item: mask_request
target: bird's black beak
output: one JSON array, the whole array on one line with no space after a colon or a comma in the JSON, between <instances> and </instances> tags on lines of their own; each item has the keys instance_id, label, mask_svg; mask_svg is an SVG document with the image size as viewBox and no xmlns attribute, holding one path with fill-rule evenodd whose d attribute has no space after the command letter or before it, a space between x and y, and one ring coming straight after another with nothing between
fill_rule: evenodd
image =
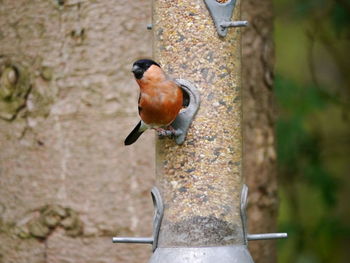
<instances>
[{"instance_id":1,"label":"bird's black beak","mask_svg":"<svg viewBox=\"0 0 350 263\"><path fill-rule=\"evenodd\" d=\"M141 68L137 65L134 65L132 68L132 72L134 73L139 69Z\"/></svg>"},{"instance_id":2,"label":"bird's black beak","mask_svg":"<svg viewBox=\"0 0 350 263\"><path fill-rule=\"evenodd\" d=\"M132 67L132 71L135 77L135 78L140 79L142 78L143 74L143 69L137 65L135 65Z\"/></svg>"},{"instance_id":3,"label":"bird's black beak","mask_svg":"<svg viewBox=\"0 0 350 263\"><path fill-rule=\"evenodd\" d=\"M132 71L135 75L135 73L139 73L142 72L142 68L137 65L135 65L132 67Z\"/></svg>"}]
</instances>

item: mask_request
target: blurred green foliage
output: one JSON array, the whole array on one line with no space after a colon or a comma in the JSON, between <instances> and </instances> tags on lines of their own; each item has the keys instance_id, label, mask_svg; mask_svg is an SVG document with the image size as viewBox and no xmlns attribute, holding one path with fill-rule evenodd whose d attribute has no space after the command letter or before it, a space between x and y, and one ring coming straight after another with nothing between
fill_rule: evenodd
<instances>
[{"instance_id":1,"label":"blurred green foliage","mask_svg":"<svg viewBox=\"0 0 350 263\"><path fill-rule=\"evenodd\" d=\"M275 8L276 75L275 82L275 90L279 111L276 129L280 191L280 201L279 230L288 232L290 238L279 242L278 257L280 263L349 263L350 225L350 208L348 204L350 189L350 114L349 110L350 86L350 0L274 0Z\"/></svg>"}]
</instances>

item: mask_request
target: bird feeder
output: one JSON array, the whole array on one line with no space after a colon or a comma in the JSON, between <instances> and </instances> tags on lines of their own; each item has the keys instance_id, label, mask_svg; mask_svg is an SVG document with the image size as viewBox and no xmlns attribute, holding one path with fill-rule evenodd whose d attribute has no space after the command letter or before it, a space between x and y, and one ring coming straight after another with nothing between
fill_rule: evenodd
<instances>
[{"instance_id":1,"label":"bird feeder","mask_svg":"<svg viewBox=\"0 0 350 263\"><path fill-rule=\"evenodd\" d=\"M243 184L242 167L242 107L241 84L241 33L238 27L227 30L230 25L246 25L246 21L231 21L232 13L234 18L240 17L240 5L233 0L223 1L208 0L202 1L176 0L178 1L153 0L153 59L161 64L164 70L171 76L189 81L195 86L200 95L200 107L183 143L179 145L172 139L158 139L156 143L156 187L161 205L156 206L156 212L162 210L161 222L157 223L157 236L140 241L153 244L154 252L149 263L214 263L253 262L247 247L248 240L254 240L285 237L287 234L270 234L248 235L246 227L246 210L248 188ZM121 242L123 238L115 238L114 242Z\"/></svg>"}]
</instances>

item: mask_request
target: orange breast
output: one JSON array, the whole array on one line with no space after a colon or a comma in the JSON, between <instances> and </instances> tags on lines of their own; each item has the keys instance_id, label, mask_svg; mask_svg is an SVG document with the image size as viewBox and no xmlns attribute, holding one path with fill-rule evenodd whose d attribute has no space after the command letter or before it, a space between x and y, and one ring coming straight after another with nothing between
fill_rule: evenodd
<instances>
[{"instance_id":1,"label":"orange breast","mask_svg":"<svg viewBox=\"0 0 350 263\"><path fill-rule=\"evenodd\" d=\"M142 86L140 94L140 99L139 103L140 111L140 116L143 121L149 125L157 127L162 126L166 126L173 122L181 109L182 108L183 100L182 90L172 81L168 80L154 85L150 85Z\"/></svg>"},{"instance_id":2,"label":"orange breast","mask_svg":"<svg viewBox=\"0 0 350 263\"><path fill-rule=\"evenodd\" d=\"M158 66L152 65L144 74L142 78L137 81L140 87L139 112L141 118L145 123L155 127L166 126L173 122L181 109L183 102L183 96L181 88L173 81L167 78L162 69Z\"/></svg>"}]
</instances>

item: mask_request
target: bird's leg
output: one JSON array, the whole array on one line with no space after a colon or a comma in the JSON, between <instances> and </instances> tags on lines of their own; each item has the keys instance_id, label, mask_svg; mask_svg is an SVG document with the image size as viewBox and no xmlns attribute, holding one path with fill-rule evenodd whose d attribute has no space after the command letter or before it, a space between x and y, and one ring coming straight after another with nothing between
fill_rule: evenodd
<instances>
[{"instance_id":1,"label":"bird's leg","mask_svg":"<svg viewBox=\"0 0 350 263\"><path fill-rule=\"evenodd\" d=\"M168 127L169 132L170 130L171 132L173 137L179 136L184 132L180 129L174 129L170 124Z\"/></svg>"},{"instance_id":2,"label":"bird's leg","mask_svg":"<svg viewBox=\"0 0 350 263\"><path fill-rule=\"evenodd\" d=\"M155 128L155 129L157 132L159 137L164 137L169 136L169 134L167 130L163 128L157 127L159 128Z\"/></svg>"},{"instance_id":3,"label":"bird's leg","mask_svg":"<svg viewBox=\"0 0 350 263\"><path fill-rule=\"evenodd\" d=\"M160 137L168 137L175 138L173 137L177 136L181 134L181 131L180 130L176 130L170 125L166 127L168 128L167 129L161 128L155 128L155 129Z\"/></svg>"},{"instance_id":4,"label":"bird's leg","mask_svg":"<svg viewBox=\"0 0 350 263\"><path fill-rule=\"evenodd\" d=\"M169 133L170 134L169 137L174 138L176 134L176 131L170 124L167 128L167 130Z\"/></svg>"}]
</instances>

